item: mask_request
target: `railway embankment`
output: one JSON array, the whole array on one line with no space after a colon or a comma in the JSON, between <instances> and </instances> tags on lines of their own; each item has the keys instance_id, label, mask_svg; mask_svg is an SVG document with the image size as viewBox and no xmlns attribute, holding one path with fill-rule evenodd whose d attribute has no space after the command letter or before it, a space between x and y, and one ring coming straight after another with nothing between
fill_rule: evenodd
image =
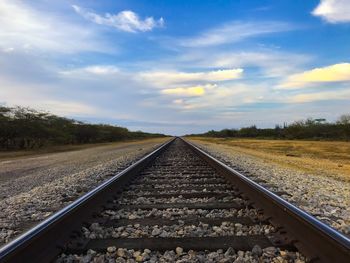
<instances>
[{"instance_id":1,"label":"railway embankment","mask_svg":"<svg viewBox=\"0 0 350 263\"><path fill-rule=\"evenodd\" d=\"M325 163L330 161L325 158L321 159L307 160L307 166L302 157L274 155L265 150L234 146L227 144L208 141L204 139L192 139L191 141L201 148L214 156L228 165L242 171L246 175L260 184L273 191L281 193L283 198L308 212L320 220L347 235L350 235L350 181L343 175L334 170L324 168ZM265 142L261 140L260 144Z\"/></svg>"},{"instance_id":2,"label":"railway embankment","mask_svg":"<svg viewBox=\"0 0 350 263\"><path fill-rule=\"evenodd\" d=\"M14 158L7 160L0 161L0 244L6 243L26 230L41 221L109 178L146 154L163 142L167 140L165 137L160 139L151 139L140 141L121 143L114 143L103 146L88 148L82 150L47 154L42 154L37 156Z\"/></svg>"}]
</instances>

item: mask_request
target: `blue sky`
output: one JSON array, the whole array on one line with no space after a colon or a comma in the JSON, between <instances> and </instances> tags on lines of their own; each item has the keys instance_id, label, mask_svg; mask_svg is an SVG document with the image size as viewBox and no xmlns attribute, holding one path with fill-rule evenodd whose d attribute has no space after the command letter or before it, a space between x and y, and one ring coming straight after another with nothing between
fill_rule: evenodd
<instances>
[{"instance_id":1,"label":"blue sky","mask_svg":"<svg viewBox=\"0 0 350 263\"><path fill-rule=\"evenodd\" d=\"M180 135L187 133L203 132L211 129L234 128L255 124L261 127L272 127L276 124L312 117L333 121L341 114L350 112L350 0L282 0L216 1L104 0L38 0L34 1L14 0L0 0L0 103L11 106L15 105L28 106L85 121L117 124L131 129Z\"/></svg>"}]
</instances>

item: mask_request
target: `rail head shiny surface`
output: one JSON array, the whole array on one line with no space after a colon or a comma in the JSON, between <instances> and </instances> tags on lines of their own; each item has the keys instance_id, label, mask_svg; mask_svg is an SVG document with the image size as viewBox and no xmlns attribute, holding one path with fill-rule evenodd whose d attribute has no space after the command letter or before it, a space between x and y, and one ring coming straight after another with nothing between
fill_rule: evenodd
<instances>
[{"instance_id":1,"label":"rail head shiny surface","mask_svg":"<svg viewBox=\"0 0 350 263\"><path fill-rule=\"evenodd\" d=\"M101 204L101 200L107 200L117 189L122 190L124 184L137 175L139 171L151 164L153 160L167 148L176 138L172 138L147 155L81 197L22 235L10 243L0 249L0 262L20 262L32 256L42 262L46 262L51 260L53 255L57 255L62 247L53 233L60 234L64 232L58 240L67 242L67 233L72 229L76 229L76 225L82 222L84 217L96 209ZM256 205L263 206L267 215L273 215L272 219L284 220L288 234L294 231L298 239L309 241L304 249L309 248L313 260L319 253L321 262L347 262L350 255L350 242L349 238L330 227L252 180L213 157L192 143L181 138L196 154L206 161L220 172L233 183L242 188L244 195L248 195L249 199L256 201ZM315 252L315 248L310 245L312 238L315 240L316 248L320 250ZM340 257L335 256L334 251L340 251ZM338 258L342 259L338 261L332 260ZM52 249L52 242L56 247ZM41 254L45 250L44 255Z\"/></svg>"},{"instance_id":2,"label":"rail head shiny surface","mask_svg":"<svg viewBox=\"0 0 350 263\"><path fill-rule=\"evenodd\" d=\"M291 216L295 217L306 225L314 229L318 232L320 236L322 235L333 241L340 248L348 254L350 259L350 238L322 222L313 216L299 208L267 189L252 180L241 173L232 168L227 165L209 154L191 142L183 138L180 138L183 140L194 149L199 152L214 163L222 168L238 177L240 180L263 196L267 197L279 207Z\"/></svg>"},{"instance_id":3,"label":"rail head shiny surface","mask_svg":"<svg viewBox=\"0 0 350 263\"><path fill-rule=\"evenodd\" d=\"M156 149L131 165L122 171L118 173L92 190L88 192L52 215L51 216L21 235L9 243L0 248L0 261L1 261L20 247L26 245L30 245L29 243L37 236L39 235L49 227L68 215L73 211L77 209L95 196L96 194L101 192L105 189L113 184L117 180L151 157L155 155L174 141L177 138L171 138L170 140L162 144Z\"/></svg>"}]
</instances>

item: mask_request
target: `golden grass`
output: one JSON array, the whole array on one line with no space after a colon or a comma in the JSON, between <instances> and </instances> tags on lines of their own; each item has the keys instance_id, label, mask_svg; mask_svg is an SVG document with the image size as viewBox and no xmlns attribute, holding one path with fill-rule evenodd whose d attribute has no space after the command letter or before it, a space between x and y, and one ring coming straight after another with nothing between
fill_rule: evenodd
<instances>
[{"instance_id":1,"label":"golden grass","mask_svg":"<svg viewBox=\"0 0 350 263\"><path fill-rule=\"evenodd\" d=\"M232 149L246 153L280 165L291 167L296 169L319 174L323 174L326 176L331 176L348 181L350 178L350 142L338 141L312 141L290 140L274 140L252 139L238 139L208 138L194 137L190 139L198 140L205 142L228 146Z\"/></svg>"}]
</instances>

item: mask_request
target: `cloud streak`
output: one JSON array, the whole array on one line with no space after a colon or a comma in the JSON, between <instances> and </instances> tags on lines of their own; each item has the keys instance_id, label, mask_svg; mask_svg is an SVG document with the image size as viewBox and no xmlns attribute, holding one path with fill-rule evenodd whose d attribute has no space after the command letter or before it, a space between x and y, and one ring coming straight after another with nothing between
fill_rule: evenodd
<instances>
[{"instance_id":1,"label":"cloud streak","mask_svg":"<svg viewBox=\"0 0 350 263\"><path fill-rule=\"evenodd\" d=\"M140 78L149 82L151 82L163 88L170 85L182 83L186 83L201 82L199 83L208 82L218 82L238 79L242 78L243 70L244 69L238 68L236 69L232 69L218 70L203 72L191 72L193 73L174 71L159 71L143 72L139 74Z\"/></svg>"},{"instance_id":2,"label":"cloud streak","mask_svg":"<svg viewBox=\"0 0 350 263\"><path fill-rule=\"evenodd\" d=\"M201 96L205 94L205 88L201 86L193 86L195 87L191 87L181 88L183 87L168 89L164 89L160 92L163 94L169 95L184 96Z\"/></svg>"},{"instance_id":3,"label":"cloud streak","mask_svg":"<svg viewBox=\"0 0 350 263\"><path fill-rule=\"evenodd\" d=\"M331 91L325 91L313 93L299 94L291 97L289 101L287 102L294 103L306 103L318 101L344 100L347 101L350 99L350 90L348 89L343 89L345 90Z\"/></svg>"},{"instance_id":4,"label":"cloud streak","mask_svg":"<svg viewBox=\"0 0 350 263\"><path fill-rule=\"evenodd\" d=\"M52 96L52 92L54 91L55 87L50 86L50 91L47 90L48 85L33 85L27 84L25 86L19 83L15 83L12 81L8 81L2 77L0 80L0 84L2 88L0 90L0 98L10 105L16 105L32 107L34 108L52 112L52 113L67 116L86 116L95 114L98 110L93 106L83 101L76 99L59 98L58 96ZM26 94L26 96L19 96L19 94Z\"/></svg>"},{"instance_id":5,"label":"cloud streak","mask_svg":"<svg viewBox=\"0 0 350 263\"><path fill-rule=\"evenodd\" d=\"M119 73L120 73L120 71L118 67L111 65L92 65L81 68L79 68L71 70L66 70L61 72L61 74L66 75L86 74L87 73L91 75L104 76L109 75L113 75Z\"/></svg>"},{"instance_id":6,"label":"cloud streak","mask_svg":"<svg viewBox=\"0 0 350 263\"><path fill-rule=\"evenodd\" d=\"M293 29L293 26L287 23L279 22L248 22L236 21L234 22L228 23L216 28L214 28L204 32L197 36L181 40L179 41L180 46L189 47L203 47L214 46L238 42L250 38L273 33L288 31Z\"/></svg>"},{"instance_id":7,"label":"cloud streak","mask_svg":"<svg viewBox=\"0 0 350 263\"><path fill-rule=\"evenodd\" d=\"M289 74L299 68L306 63L310 61L312 57L310 55L284 52L268 49L260 49L262 50L249 51L251 50L231 51L230 50L224 51L219 50L216 52L208 52L204 50L198 50L186 52L178 58L179 62L183 64L203 68L211 67L222 68L245 68L249 67L258 68L262 72L265 77L280 77Z\"/></svg>"},{"instance_id":8,"label":"cloud streak","mask_svg":"<svg viewBox=\"0 0 350 263\"><path fill-rule=\"evenodd\" d=\"M283 83L279 85L279 88L286 89L294 89L301 88L315 84L325 83L336 82L350 81L350 63L341 63L321 68L317 68L307 71L289 76Z\"/></svg>"},{"instance_id":9,"label":"cloud streak","mask_svg":"<svg viewBox=\"0 0 350 263\"><path fill-rule=\"evenodd\" d=\"M302 117L313 113L328 112L329 116L342 112L349 107L350 96L349 89L350 78L349 63L341 63L341 56L344 52L343 43L339 42L334 51L329 48L329 53L317 54L318 49L310 51L311 42L304 48L303 43L310 40L301 38L310 32L310 27L295 34L289 32L298 29L298 25L279 21L247 20L230 21L232 13L217 20L228 22L217 26L215 17L209 21L205 15L195 22L193 15L177 17L169 15L169 28L165 30L155 30L163 25L163 20L158 17L144 17L147 11L137 4L127 2L128 10L143 10L138 12L128 11L103 13L97 11L111 6L97 1L95 10L85 9L81 0L76 0L76 6L71 7L71 1L66 0L53 3L47 0L34 1L16 0L0 0L0 100L13 105L17 104L50 110L54 113L95 122L109 122L149 130L181 134L199 129L208 130L216 127L220 128L253 124L273 125L280 120L286 121L295 119L295 111ZM335 21L346 21L346 15L337 16L323 10L314 13L326 20L326 16ZM327 44L315 39L313 43L324 49ZM337 26L337 32L345 32L347 26ZM294 20L308 27L309 20ZM313 23L326 30L331 27ZM328 64L330 54L336 61ZM297 36L301 45L293 45ZM119 52L110 52L116 44ZM244 14L236 19L246 19ZM287 12L278 9L269 11ZM141 34L153 30L152 34ZM169 10L165 10L163 14L169 14ZM159 10L151 7L146 10ZM294 19L291 15L285 19ZM322 64L327 66L315 68ZM152 122L156 117L157 123Z\"/></svg>"},{"instance_id":10,"label":"cloud streak","mask_svg":"<svg viewBox=\"0 0 350 263\"><path fill-rule=\"evenodd\" d=\"M40 53L44 52L67 53L71 53L91 51L105 51L111 49L100 40L97 33L90 29L82 26L78 24L70 23L69 18L63 20L59 17L54 15L50 15L35 8L29 6L21 1L15 0L2 0L0 3L0 50L7 52L13 52L20 51Z\"/></svg>"},{"instance_id":11,"label":"cloud streak","mask_svg":"<svg viewBox=\"0 0 350 263\"><path fill-rule=\"evenodd\" d=\"M72 5L72 7L75 11L77 13L86 19L97 24L102 25L109 26L117 29L121 31L136 33L137 32L143 32L150 31L157 27L163 27L164 23L164 19L162 18L156 20L152 17L146 17L145 19L141 19L135 12L128 10L122 11L116 14L105 13L103 16L76 5Z\"/></svg>"}]
</instances>

